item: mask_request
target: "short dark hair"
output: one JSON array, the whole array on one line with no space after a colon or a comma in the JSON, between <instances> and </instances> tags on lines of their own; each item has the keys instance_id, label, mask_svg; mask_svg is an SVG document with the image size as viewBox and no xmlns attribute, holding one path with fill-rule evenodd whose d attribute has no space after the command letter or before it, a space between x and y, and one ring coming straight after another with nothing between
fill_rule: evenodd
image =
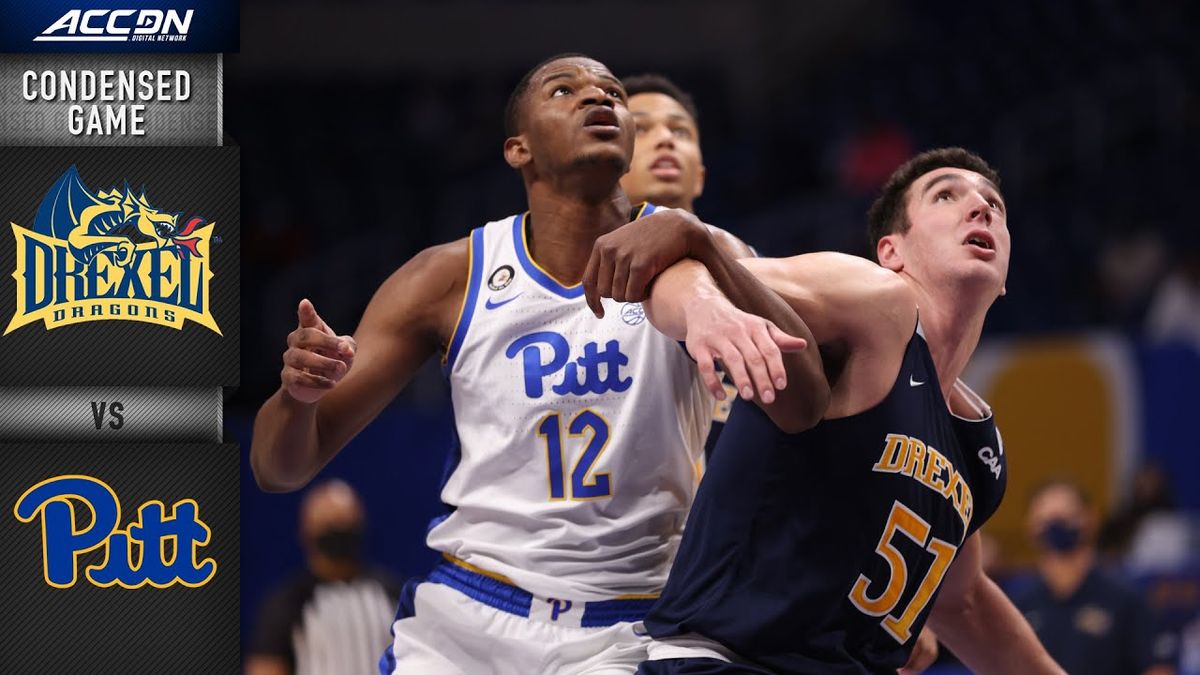
<instances>
[{"instance_id":1,"label":"short dark hair","mask_svg":"<svg viewBox=\"0 0 1200 675\"><path fill-rule=\"evenodd\" d=\"M530 85L533 76L547 65L556 61L571 58L581 58L595 60L591 57L581 53L568 52L554 55L540 62L524 74L511 93L506 104L504 115L504 121L506 137L512 137L520 134L520 124L519 119L521 102Z\"/></svg>"},{"instance_id":2,"label":"short dark hair","mask_svg":"<svg viewBox=\"0 0 1200 675\"><path fill-rule=\"evenodd\" d=\"M937 148L918 154L894 171L884 186L881 193L868 210L868 235L873 255L877 251L878 243L885 236L895 233L905 234L912 225L907 218L906 201L908 190L917 179L933 170L950 167L970 170L983 176L999 190L1000 178L996 171L977 155L960 147Z\"/></svg>"},{"instance_id":3,"label":"short dark hair","mask_svg":"<svg viewBox=\"0 0 1200 675\"><path fill-rule=\"evenodd\" d=\"M653 73L645 73L621 79L628 97L639 94L648 93L657 93L665 95L675 100L689 113L695 123L699 124L699 111L691 95L686 92L664 75Z\"/></svg>"},{"instance_id":4,"label":"short dark hair","mask_svg":"<svg viewBox=\"0 0 1200 675\"><path fill-rule=\"evenodd\" d=\"M1088 493L1076 482L1066 477L1052 477L1036 484L1029 494L1026 504L1026 508L1032 507L1036 500L1053 489L1065 489L1073 493L1085 510L1091 508L1091 499Z\"/></svg>"}]
</instances>

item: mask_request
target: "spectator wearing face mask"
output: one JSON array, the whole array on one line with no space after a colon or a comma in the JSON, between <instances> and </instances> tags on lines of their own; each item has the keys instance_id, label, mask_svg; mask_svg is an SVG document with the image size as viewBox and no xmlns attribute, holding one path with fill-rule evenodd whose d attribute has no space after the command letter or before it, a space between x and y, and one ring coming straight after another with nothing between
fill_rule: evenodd
<instances>
[{"instance_id":1,"label":"spectator wearing face mask","mask_svg":"<svg viewBox=\"0 0 1200 675\"><path fill-rule=\"evenodd\" d=\"M391 641L389 630L400 589L389 576L368 569L362 555L366 516L359 497L347 483L334 479L309 489L300 507L300 537L308 568L273 591L263 605L246 658L245 675L340 675L376 672L379 656Z\"/></svg>"},{"instance_id":2,"label":"spectator wearing face mask","mask_svg":"<svg viewBox=\"0 0 1200 675\"><path fill-rule=\"evenodd\" d=\"M1014 599L1051 655L1067 672L1094 675L1170 675L1174 673L1176 642L1174 635L1158 631L1154 617L1138 592L1100 570L1096 563L1096 534L1098 518L1082 488L1068 481L1051 481L1037 488L1030 499L1027 514L1028 532L1038 551L1037 578L1026 592Z\"/></svg>"}]
</instances>

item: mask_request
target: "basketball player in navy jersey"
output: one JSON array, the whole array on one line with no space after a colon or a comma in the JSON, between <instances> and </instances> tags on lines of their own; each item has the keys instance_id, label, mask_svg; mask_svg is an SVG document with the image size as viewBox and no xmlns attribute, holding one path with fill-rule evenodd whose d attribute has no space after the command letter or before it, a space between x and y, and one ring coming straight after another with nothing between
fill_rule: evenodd
<instances>
[{"instance_id":1,"label":"basketball player in navy jersey","mask_svg":"<svg viewBox=\"0 0 1200 675\"><path fill-rule=\"evenodd\" d=\"M699 112L692 97L662 74L647 73L622 78L628 97L628 103L636 128L634 151L629 171L621 179L621 186L633 202L646 201L661 207L679 208L694 213L694 202L703 192L706 174L700 143ZM737 392L732 383L724 382L726 397L714 404L712 427L705 445L706 459L715 446ZM754 256L754 250L730 236L726 247L738 257Z\"/></svg>"},{"instance_id":2,"label":"basketball player in navy jersey","mask_svg":"<svg viewBox=\"0 0 1200 675\"><path fill-rule=\"evenodd\" d=\"M637 131L630 170L621 179L621 186L633 202L644 201L694 212L694 203L704 190L706 174L700 142L699 110L691 96L662 74L648 73L622 78ZM906 668L911 672L918 672L934 662L938 653L937 639L931 630L927 629L919 635ZM711 457L736 396L736 388L725 381L726 399L715 403L712 426L706 444L706 457ZM753 250L735 240L724 247L740 257L754 256Z\"/></svg>"},{"instance_id":3,"label":"basketball player in navy jersey","mask_svg":"<svg viewBox=\"0 0 1200 675\"><path fill-rule=\"evenodd\" d=\"M636 128L634 152L629 171L621 179L621 186L633 202L648 201L659 206L678 208L694 213L694 202L703 192L706 173L701 150L697 108L692 98L672 81L660 74L647 73L621 79L628 93L628 103Z\"/></svg>"},{"instance_id":4,"label":"basketball player in navy jersey","mask_svg":"<svg viewBox=\"0 0 1200 675\"><path fill-rule=\"evenodd\" d=\"M977 673L1061 673L1020 614L981 569L978 529L998 507L1006 481L1006 456L989 407L958 379L978 342L988 307L1003 292L1010 250L1006 211L995 172L979 157L957 148L924 152L897 170L870 211L870 231L879 264L833 252L732 262L695 228L690 251L701 262L684 261L658 276L647 309L654 324L669 335L699 345L718 342L728 330L713 307L727 304L718 288L736 302L740 270L747 269L782 296L803 319L818 343L831 393L820 423L799 433L775 423L755 405L737 401L698 494L667 587L644 623L655 640L639 672L648 675L703 673L891 673L904 666L915 637L927 620L964 663ZM640 228L627 227L600 239L585 278L590 298L609 295L607 266L639 269L638 281L654 273L643 261L667 259L679 250L630 247Z\"/></svg>"},{"instance_id":5,"label":"basketball player in navy jersey","mask_svg":"<svg viewBox=\"0 0 1200 675\"><path fill-rule=\"evenodd\" d=\"M390 402L424 361L439 352L451 387L458 441L455 464L440 494L451 510L432 525L426 542L445 558L428 576L406 585L393 629L394 641L380 664L382 671L434 675L457 673L632 673L645 655L646 638L631 630L661 589L697 484L693 464L700 458L712 403L681 345L652 329L636 301L606 302L603 320L589 312L579 283L596 238L644 215L650 244L657 238L674 238L689 222L678 211L631 204L618 185L633 150L633 125L622 86L604 65L584 56L569 55L540 63L519 82L506 112L505 159L524 179L530 210L477 227L466 239L423 250L378 289L353 337L336 335L306 299L299 304L299 327L289 336L279 391L262 406L255 423L251 460L256 479L267 490L293 490L303 485ZM808 336L798 319L780 327L800 338L790 337L757 315L733 314L743 332L722 357L742 395L763 400L812 425L788 396L824 385L816 355L803 349Z\"/></svg>"}]
</instances>

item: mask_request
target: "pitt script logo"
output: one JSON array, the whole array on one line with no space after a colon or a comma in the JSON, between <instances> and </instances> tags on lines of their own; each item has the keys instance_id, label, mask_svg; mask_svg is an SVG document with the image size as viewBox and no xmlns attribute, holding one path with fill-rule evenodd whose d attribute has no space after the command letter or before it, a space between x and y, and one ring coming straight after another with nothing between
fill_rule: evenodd
<instances>
[{"instance_id":1,"label":"pitt script logo","mask_svg":"<svg viewBox=\"0 0 1200 675\"><path fill-rule=\"evenodd\" d=\"M186 318L221 335L210 309L209 283L212 278L210 244L221 240L213 236L214 224L196 216L180 224L181 213L166 213L151 206L143 190L136 194L129 186L93 194L83 183L74 165L53 186L40 205L32 230L11 223L16 242L17 268L13 275L17 283L16 312L3 334L42 319L47 330L70 324L104 320L140 321L181 329Z\"/></svg>"},{"instance_id":2,"label":"pitt script logo","mask_svg":"<svg viewBox=\"0 0 1200 675\"><path fill-rule=\"evenodd\" d=\"M197 549L209 543L212 531L199 517L199 507L195 500L187 499L174 503L170 517L165 517L166 507L161 501L148 501L137 510L137 518L124 529L120 529L121 505L114 490L102 481L85 475L62 475L42 481L27 490L14 506L14 515L22 522L31 522L40 516L41 522L44 576L46 583L55 588L70 588L78 581L78 556L97 549L104 552L103 563L87 566L84 575L87 581L98 587L119 586L126 589L136 589L148 585L161 589L177 584L189 587L206 585L216 573L217 564L211 557L197 562ZM77 504L90 510L90 518L77 516Z\"/></svg>"}]
</instances>

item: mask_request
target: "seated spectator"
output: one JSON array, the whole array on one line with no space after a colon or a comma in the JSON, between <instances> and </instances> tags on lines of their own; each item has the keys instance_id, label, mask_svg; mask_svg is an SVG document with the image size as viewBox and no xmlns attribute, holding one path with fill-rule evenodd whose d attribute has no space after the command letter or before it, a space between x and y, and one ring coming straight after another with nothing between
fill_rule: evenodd
<instances>
[{"instance_id":1,"label":"seated spectator","mask_svg":"<svg viewBox=\"0 0 1200 675\"><path fill-rule=\"evenodd\" d=\"M1095 541L1097 517L1082 489L1069 481L1052 481L1034 490L1027 511L1028 532L1038 549L1037 578L1026 592L1014 598L1015 605L1024 613L1047 650L1067 672L1094 675L1170 675L1174 673L1176 640L1173 635L1159 633L1156 622L1144 600L1135 590L1108 576L1097 567Z\"/></svg>"}]
</instances>

